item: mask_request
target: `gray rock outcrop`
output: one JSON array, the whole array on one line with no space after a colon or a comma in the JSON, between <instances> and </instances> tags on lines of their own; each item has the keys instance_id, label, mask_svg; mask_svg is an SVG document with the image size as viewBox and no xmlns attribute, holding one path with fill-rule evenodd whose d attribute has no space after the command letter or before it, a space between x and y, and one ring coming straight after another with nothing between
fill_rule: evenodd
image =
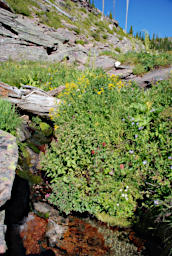
<instances>
[{"instance_id":1,"label":"gray rock outcrop","mask_svg":"<svg viewBox=\"0 0 172 256\"><path fill-rule=\"evenodd\" d=\"M23 60L40 61L60 62L66 59L70 62L75 62L84 65L87 63L88 56L94 58L96 55L96 61L98 64L98 68L101 61L99 54L103 51L110 51L114 48L120 48L122 53L133 49L137 50L141 48L138 43L124 36L120 38L117 32L109 33L107 32L107 38L106 42L99 41L93 42L95 41L93 36L78 33L78 28L74 22L74 24L70 24L62 20L62 27L56 29L40 23L39 19L36 15L32 19L26 16L14 14L4 0L0 0L0 62L9 60L10 59L19 61ZM96 13L93 15L99 14L100 11L90 6L88 1L77 0L76 2L86 8L87 12L93 9ZM113 21L109 21L111 25L111 29L115 28L118 25ZM41 3L41 6L45 4L46 7L51 9L51 6L46 6L48 0L44 3ZM84 46L79 45L79 42L83 42ZM95 34L98 28L95 26ZM87 18L89 14L85 14ZM59 4L63 2L60 1Z\"/></svg>"},{"instance_id":2,"label":"gray rock outcrop","mask_svg":"<svg viewBox=\"0 0 172 256\"><path fill-rule=\"evenodd\" d=\"M4 131L0 130L0 207L2 206L10 199L12 187L15 175L15 170L17 165L18 157L18 148L16 142L16 138L10 134ZM3 210L4 211L0 211L0 253L4 253L6 250L5 236L6 226L4 225L5 211Z\"/></svg>"}]
</instances>

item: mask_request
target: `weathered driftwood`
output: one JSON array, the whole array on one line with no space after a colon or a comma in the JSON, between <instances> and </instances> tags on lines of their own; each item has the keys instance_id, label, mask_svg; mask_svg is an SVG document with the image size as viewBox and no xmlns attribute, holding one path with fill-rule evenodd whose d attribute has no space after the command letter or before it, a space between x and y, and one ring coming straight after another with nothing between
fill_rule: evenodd
<instances>
[{"instance_id":1,"label":"weathered driftwood","mask_svg":"<svg viewBox=\"0 0 172 256\"><path fill-rule=\"evenodd\" d=\"M24 110L43 116L48 116L50 111L52 109L56 110L61 101L61 100L54 97L53 97L44 91L38 88L31 86L24 86L20 89L10 86L7 84L0 82L0 97L2 97L12 103L17 105L17 106L23 110Z\"/></svg>"},{"instance_id":2,"label":"weathered driftwood","mask_svg":"<svg viewBox=\"0 0 172 256\"><path fill-rule=\"evenodd\" d=\"M62 86L60 86L57 88L56 88L53 90L47 92L49 96L55 96L62 92L66 87L61 85Z\"/></svg>"}]
</instances>

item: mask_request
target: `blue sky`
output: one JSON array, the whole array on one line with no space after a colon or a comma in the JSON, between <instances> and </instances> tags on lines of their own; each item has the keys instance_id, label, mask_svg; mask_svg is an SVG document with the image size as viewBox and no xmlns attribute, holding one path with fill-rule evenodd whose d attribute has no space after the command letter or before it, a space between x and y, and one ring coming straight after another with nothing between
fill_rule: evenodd
<instances>
[{"instance_id":1,"label":"blue sky","mask_svg":"<svg viewBox=\"0 0 172 256\"><path fill-rule=\"evenodd\" d=\"M152 36L153 33L157 34L160 37L166 37L164 36L172 37L172 0L130 0L129 4L128 23L128 31L131 25L133 26L134 32L139 32L145 30ZM126 0L115 0L115 18L119 23L119 24L123 29L125 26L125 18L126 4ZM105 14L107 14L113 10L113 0L104 0L105 4ZM95 5L98 9L102 10L102 0L94 0Z\"/></svg>"}]
</instances>

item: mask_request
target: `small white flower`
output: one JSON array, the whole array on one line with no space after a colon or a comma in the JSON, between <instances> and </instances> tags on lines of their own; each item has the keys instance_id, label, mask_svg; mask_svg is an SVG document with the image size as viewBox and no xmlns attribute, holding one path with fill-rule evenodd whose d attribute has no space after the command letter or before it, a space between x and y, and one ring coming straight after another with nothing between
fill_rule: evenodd
<instances>
[{"instance_id":1,"label":"small white flower","mask_svg":"<svg viewBox=\"0 0 172 256\"><path fill-rule=\"evenodd\" d=\"M122 192L122 189L121 189L118 191Z\"/></svg>"},{"instance_id":2,"label":"small white flower","mask_svg":"<svg viewBox=\"0 0 172 256\"><path fill-rule=\"evenodd\" d=\"M115 205L119 206L119 203L118 203Z\"/></svg>"},{"instance_id":3,"label":"small white flower","mask_svg":"<svg viewBox=\"0 0 172 256\"><path fill-rule=\"evenodd\" d=\"M125 197L125 194L120 195L123 197Z\"/></svg>"},{"instance_id":4,"label":"small white flower","mask_svg":"<svg viewBox=\"0 0 172 256\"><path fill-rule=\"evenodd\" d=\"M115 62L115 67L118 67L122 64L118 61Z\"/></svg>"}]
</instances>

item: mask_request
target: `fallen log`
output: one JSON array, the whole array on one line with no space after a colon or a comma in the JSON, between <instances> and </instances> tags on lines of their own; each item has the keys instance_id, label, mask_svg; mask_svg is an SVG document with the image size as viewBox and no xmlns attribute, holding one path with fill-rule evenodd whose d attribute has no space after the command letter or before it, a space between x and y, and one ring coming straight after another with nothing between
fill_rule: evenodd
<instances>
[{"instance_id":1,"label":"fallen log","mask_svg":"<svg viewBox=\"0 0 172 256\"><path fill-rule=\"evenodd\" d=\"M62 86L60 86L57 88L56 88L53 90L48 91L48 95L51 96L55 96L61 93L66 87L61 85Z\"/></svg>"},{"instance_id":2,"label":"fallen log","mask_svg":"<svg viewBox=\"0 0 172 256\"><path fill-rule=\"evenodd\" d=\"M0 82L0 97L5 99L13 104L16 104L20 109L25 110L34 114L36 114L42 116L49 116L49 113L52 112L52 108L55 111L58 107L61 101L61 100L54 97L53 97L46 92L38 88L32 86L26 85L19 89L17 87L9 86L9 85L2 82Z\"/></svg>"}]
</instances>

